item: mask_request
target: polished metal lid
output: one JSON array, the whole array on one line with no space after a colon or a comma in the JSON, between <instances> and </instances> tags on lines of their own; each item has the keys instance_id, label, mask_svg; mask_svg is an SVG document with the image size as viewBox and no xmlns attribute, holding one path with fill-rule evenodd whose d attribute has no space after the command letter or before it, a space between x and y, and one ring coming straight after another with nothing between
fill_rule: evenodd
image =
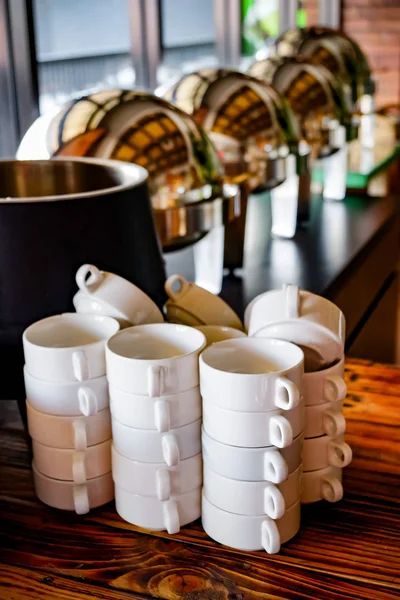
<instances>
[{"instance_id":1,"label":"polished metal lid","mask_svg":"<svg viewBox=\"0 0 400 600\"><path fill-rule=\"evenodd\" d=\"M163 248L169 250L193 243L213 227L224 223L236 216L238 211L237 190L234 186L227 186L223 176L223 169L214 147L205 133L187 114L164 100L148 93L120 90L111 90L91 94L69 102L50 122L44 134L49 156L88 156L119 160L140 165L149 172L148 183L155 215L156 224Z\"/></svg>"},{"instance_id":2,"label":"polished metal lid","mask_svg":"<svg viewBox=\"0 0 400 600\"><path fill-rule=\"evenodd\" d=\"M368 62L365 55L358 44L343 32L325 27L310 27L302 29L292 29L285 32L277 39L275 47L278 55L294 57L299 55L308 56L311 62L325 66L329 71L340 78L343 84L347 86L353 106L355 107L359 99L365 94L373 94L375 90L375 85Z\"/></svg>"},{"instance_id":3,"label":"polished metal lid","mask_svg":"<svg viewBox=\"0 0 400 600\"><path fill-rule=\"evenodd\" d=\"M227 69L204 69L184 76L164 93L164 97L193 116L196 122L204 128L216 146L225 168L226 180L237 183L247 181L253 190L269 189L285 180L285 158L292 147L298 144L299 131L297 122L286 103L275 90L252 77L239 72Z\"/></svg>"},{"instance_id":4,"label":"polished metal lid","mask_svg":"<svg viewBox=\"0 0 400 600\"><path fill-rule=\"evenodd\" d=\"M286 99L294 113L298 116L301 126L302 136L313 148L314 155L319 156L330 154L335 148L333 130L340 125L344 125L349 134L348 139L353 137L352 115L345 97L337 79L323 66L313 64L306 58L294 58L273 57L253 63L248 72L255 77L271 85Z\"/></svg>"}]
</instances>

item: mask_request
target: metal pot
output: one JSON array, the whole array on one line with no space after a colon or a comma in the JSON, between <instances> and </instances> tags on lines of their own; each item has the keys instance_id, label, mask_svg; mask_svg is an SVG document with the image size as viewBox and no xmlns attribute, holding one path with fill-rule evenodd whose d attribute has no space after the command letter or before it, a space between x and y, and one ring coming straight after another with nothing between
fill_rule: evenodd
<instances>
[{"instance_id":1,"label":"metal pot","mask_svg":"<svg viewBox=\"0 0 400 600\"><path fill-rule=\"evenodd\" d=\"M222 169L214 147L201 128L186 114L167 102L151 94L124 90L109 90L88 95L70 102L38 131L38 123L31 126L36 141L31 150L27 147L28 134L21 144L24 157L34 155L38 144L44 141L46 156L92 156L135 163L147 168L149 175L149 187L157 229L163 249L166 252L193 244L214 227L228 222L236 217L238 209L236 188L224 184Z\"/></svg>"},{"instance_id":2,"label":"metal pot","mask_svg":"<svg viewBox=\"0 0 400 600\"><path fill-rule=\"evenodd\" d=\"M165 277L164 265L155 229L147 183L147 171L140 167L123 163L90 159L62 159L42 161L0 161L0 362L2 366L2 379L0 398L23 397L22 372L23 358L21 337L24 329L33 322L47 316L73 310L72 298L76 290L75 273L83 263L95 263L105 270L115 272L136 284L161 307L165 299L164 285Z\"/></svg>"}]
</instances>

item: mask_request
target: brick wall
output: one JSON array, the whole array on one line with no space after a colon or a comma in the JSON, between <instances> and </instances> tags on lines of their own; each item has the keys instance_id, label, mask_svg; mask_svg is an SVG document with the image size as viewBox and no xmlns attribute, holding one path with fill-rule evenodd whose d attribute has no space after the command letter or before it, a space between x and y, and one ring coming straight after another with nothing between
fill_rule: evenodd
<instances>
[{"instance_id":1,"label":"brick wall","mask_svg":"<svg viewBox=\"0 0 400 600\"><path fill-rule=\"evenodd\" d=\"M358 42L367 56L377 82L377 105L400 102L400 0L342 0L342 25L344 31Z\"/></svg>"}]
</instances>

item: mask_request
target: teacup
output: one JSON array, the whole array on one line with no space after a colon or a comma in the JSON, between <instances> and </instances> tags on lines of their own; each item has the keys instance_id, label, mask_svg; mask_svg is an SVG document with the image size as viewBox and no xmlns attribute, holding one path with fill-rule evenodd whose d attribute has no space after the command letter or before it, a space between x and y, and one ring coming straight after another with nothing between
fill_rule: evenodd
<instances>
[{"instance_id":1,"label":"teacup","mask_svg":"<svg viewBox=\"0 0 400 600\"><path fill-rule=\"evenodd\" d=\"M325 500L333 503L341 500L343 496L342 477L342 469L337 467L330 466L325 468L304 473L303 480L303 485L301 497L301 503L305 504Z\"/></svg>"},{"instance_id":2,"label":"teacup","mask_svg":"<svg viewBox=\"0 0 400 600\"><path fill-rule=\"evenodd\" d=\"M115 485L115 502L116 510L120 517L130 523L139 527L156 531L166 530L170 534L178 533L181 527L198 519L201 514L201 488L199 487L184 494L171 498L166 501L161 501L157 498L133 494L120 486Z\"/></svg>"},{"instance_id":3,"label":"teacup","mask_svg":"<svg viewBox=\"0 0 400 600\"><path fill-rule=\"evenodd\" d=\"M207 290L193 283L189 283L185 278L180 275L171 275L165 283L165 289L169 299L166 304L167 315L173 316L172 306L176 306L179 310L176 314L182 323L187 315L189 325L217 325L236 328L243 331L243 325L236 313L218 296L213 294ZM173 287L177 282L180 286L178 290L174 291Z\"/></svg>"},{"instance_id":4,"label":"teacup","mask_svg":"<svg viewBox=\"0 0 400 600\"><path fill-rule=\"evenodd\" d=\"M336 402L344 400L347 390L344 378L344 357L327 368L312 372L305 372L303 379L303 395L306 406L311 406L321 404L328 402Z\"/></svg>"},{"instance_id":5,"label":"teacup","mask_svg":"<svg viewBox=\"0 0 400 600\"><path fill-rule=\"evenodd\" d=\"M280 519L284 515L286 508L291 506L300 500L301 493L302 471L301 465L295 472L289 474L288 479L277 486L269 482L261 482L243 481L226 478L214 472L205 463L203 477L203 488L205 496L212 504L221 509L229 512L244 515L260 515L265 514L273 519Z\"/></svg>"},{"instance_id":6,"label":"teacup","mask_svg":"<svg viewBox=\"0 0 400 600\"><path fill-rule=\"evenodd\" d=\"M303 349L305 357L305 370L310 371L319 369L331 364L343 357L345 337L345 322L344 315L336 305L322 297L299 289L297 285L285 285L282 290L275 290L258 296L247 309L245 319L250 336L282 339L294 343Z\"/></svg>"},{"instance_id":7,"label":"teacup","mask_svg":"<svg viewBox=\"0 0 400 600\"><path fill-rule=\"evenodd\" d=\"M113 416L112 421L113 443L115 450L129 459L146 463L164 463L170 467L178 465L180 461L196 455L201 452L201 436L200 438L201 423L200 419L184 426L172 429L166 433L161 434L155 430L135 429L119 423Z\"/></svg>"},{"instance_id":8,"label":"teacup","mask_svg":"<svg viewBox=\"0 0 400 600\"><path fill-rule=\"evenodd\" d=\"M101 271L94 265L86 264L80 267L76 274L76 280L79 290L72 300L78 313L89 313L100 314L113 317L124 322L128 322L132 325L138 325L148 323L160 323L164 321L162 313L154 302L139 288L124 278L112 273Z\"/></svg>"},{"instance_id":9,"label":"teacup","mask_svg":"<svg viewBox=\"0 0 400 600\"><path fill-rule=\"evenodd\" d=\"M204 464L215 472L225 477L238 480L249 481L267 481L278 484L286 480L289 474L297 469L302 463L303 436L301 435L294 439L291 445L280 450L273 446L258 448L243 448L222 443L209 436L202 428L202 450Z\"/></svg>"},{"instance_id":10,"label":"teacup","mask_svg":"<svg viewBox=\"0 0 400 600\"><path fill-rule=\"evenodd\" d=\"M23 336L23 343L26 369L34 378L56 382L82 381L103 376L106 372L105 357L105 342L119 330L119 323L111 317L87 314L65 313L65 314L49 317L35 323L25 330Z\"/></svg>"},{"instance_id":11,"label":"teacup","mask_svg":"<svg viewBox=\"0 0 400 600\"><path fill-rule=\"evenodd\" d=\"M133 494L155 497L162 501L168 500L173 496L178 496L202 485L202 459L201 454L182 460L175 467L169 467L164 463L145 463L129 459L116 451L113 446L112 451L112 471L115 484Z\"/></svg>"},{"instance_id":12,"label":"teacup","mask_svg":"<svg viewBox=\"0 0 400 600\"><path fill-rule=\"evenodd\" d=\"M305 407L305 423L304 438L312 438L324 435L335 436L341 435L345 432L346 426L346 422L343 414L342 413L342 401L332 403L329 402Z\"/></svg>"},{"instance_id":13,"label":"teacup","mask_svg":"<svg viewBox=\"0 0 400 600\"><path fill-rule=\"evenodd\" d=\"M109 407L109 392L107 379L105 375L94 379L89 379L82 382L54 382L36 378L29 374L25 366L24 375L26 397L30 405L36 410L40 412L58 416L75 416L79 415L90 416Z\"/></svg>"},{"instance_id":14,"label":"teacup","mask_svg":"<svg viewBox=\"0 0 400 600\"><path fill-rule=\"evenodd\" d=\"M302 393L303 367L303 352L295 345L279 340L246 338L218 342L207 348L200 356L200 386L202 395L219 407L234 411L262 412L276 409L291 410L299 404Z\"/></svg>"},{"instance_id":15,"label":"teacup","mask_svg":"<svg viewBox=\"0 0 400 600\"><path fill-rule=\"evenodd\" d=\"M72 481L64 481L47 477L39 472L36 468L33 461L32 466L35 491L38 498L44 503L55 508L63 510L74 511L78 514L86 514L92 509L103 505L114 499L114 487L111 472L96 478L90 479L84 484L76 484Z\"/></svg>"},{"instance_id":16,"label":"teacup","mask_svg":"<svg viewBox=\"0 0 400 600\"><path fill-rule=\"evenodd\" d=\"M230 339L238 338L243 337L247 337L246 333L238 329L231 327L227 327L215 325L196 325L196 329L200 330L206 337L206 344L207 348L211 344Z\"/></svg>"},{"instance_id":17,"label":"teacup","mask_svg":"<svg viewBox=\"0 0 400 600\"><path fill-rule=\"evenodd\" d=\"M343 436L333 436L323 435L318 437L305 439L303 447L303 468L304 472L317 470L332 466L342 468L348 465L352 459L352 452L350 446L344 442Z\"/></svg>"},{"instance_id":18,"label":"teacup","mask_svg":"<svg viewBox=\"0 0 400 600\"><path fill-rule=\"evenodd\" d=\"M186 391L199 385L198 357L206 343L204 335L195 329L186 326L167 323L142 325L126 329L111 338L106 345L107 377L111 386L125 392L153 397L159 397Z\"/></svg>"},{"instance_id":19,"label":"teacup","mask_svg":"<svg viewBox=\"0 0 400 600\"><path fill-rule=\"evenodd\" d=\"M27 412L28 430L32 439L44 445L56 448L74 449L80 451L84 451L87 447L99 444L111 438L111 418L109 408L102 410L91 416L86 417L82 416L56 416L40 412L34 409L27 400L26 404Z\"/></svg>"},{"instance_id":20,"label":"teacup","mask_svg":"<svg viewBox=\"0 0 400 600\"><path fill-rule=\"evenodd\" d=\"M77 484L85 483L88 480L105 474L111 472L111 440L92 446L83 451L78 451L71 449L63 449L46 446L32 439L33 455L36 469L42 474L53 479L72 481Z\"/></svg>"},{"instance_id":21,"label":"teacup","mask_svg":"<svg viewBox=\"0 0 400 600\"><path fill-rule=\"evenodd\" d=\"M258 447L274 446L278 448L284 448L290 445L294 439L304 431L305 423L304 407L302 401L293 409L288 411L279 409L262 412L246 412L223 409L216 405L206 397L203 397L203 426L208 435L222 443L234 446L251 448Z\"/></svg>"},{"instance_id":22,"label":"teacup","mask_svg":"<svg viewBox=\"0 0 400 600\"><path fill-rule=\"evenodd\" d=\"M199 385L184 392L152 398L148 396L129 394L111 386L110 391L110 409L113 416L118 422L133 428L152 430L156 430L161 433L190 423L201 418L201 399Z\"/></svg>"},{"instance_id":23,"label":"teacup","mask_svg":"<svg viewBox=\"0 0 400 600\"><path fill-rule=\"evenodd\" d=\"M300 527L300 501L293 505L286 510L282 518L274 520L263 514L255 516L241 515L225 511L213 505L203 493L202 502L202 524L205 531L212 539L226 546L245 551L264 550L268 553L273 554L279 552L281 544L287 542L296 535Z\"/></svg>"}]
</instances>

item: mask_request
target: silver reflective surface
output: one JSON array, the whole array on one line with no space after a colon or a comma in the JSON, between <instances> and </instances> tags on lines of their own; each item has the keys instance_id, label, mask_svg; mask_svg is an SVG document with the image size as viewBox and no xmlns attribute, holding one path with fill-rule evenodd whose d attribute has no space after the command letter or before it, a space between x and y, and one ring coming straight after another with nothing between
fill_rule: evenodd
<instances>
[{"instance_id":1,"label":"silver reflective surface","mask_svg":"<svg viewBox=\"0 0 400 600\"><path fill-rule=\"evenodd\" d=\"M292 147L297 147L299 134L297 122L284 100L270 87L245 74L227 69L203 69L183 77L164 93L164 97L192 116L196 122L204 128L216 146L225 168L225 181L237 183L247 182L252 190L269 189L281 183L285 177L285 158Z\"/></svg>"},{"instance_id":2,"label":"silver reflective surface","mask_svg":"<svg viewBox=\"0 0 400 600\"><path fill-rule=\"evenodd\" d=\"M164 249L170 249L191 243L204 233L217 221L223 223L237 215L236 189L226 188L221 164L214 147L202 129L186 114L167 102L150 94L123 90L112 90L91 94L69 103L53 118L43 134L48 151L50 156L92 156L138 164L146 169L149 175L148 183L158 230Z\"/></svg>"}]
</instances>

